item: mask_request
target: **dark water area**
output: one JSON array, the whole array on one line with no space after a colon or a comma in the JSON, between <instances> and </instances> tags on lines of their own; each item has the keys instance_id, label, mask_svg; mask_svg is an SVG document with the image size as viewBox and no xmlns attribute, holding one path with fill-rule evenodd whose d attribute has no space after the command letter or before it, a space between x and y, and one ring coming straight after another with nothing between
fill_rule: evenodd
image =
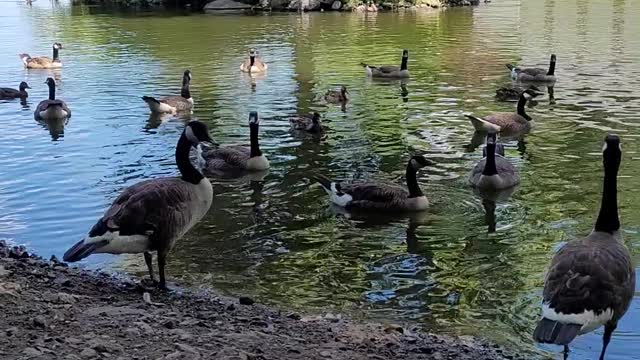
<instances>
[{"instance_id":1,"label":"dark water area","mask_svg":"<svg viewBox=\"0 0 640 360\"><path fill-rule=\"evenodd\" d=\"M179 135L188 119L206 121L215 140L223 144L248 142L248 111L257 110L261 116L261 147L273 166L263 177L212 181L216 194L213 207L204 220L178 243L169 260L168 273L174 283L218 288L232 294L248 294L266 303L308 309L333 309L369 318L420 323L434 331L481 336L539 358L558 357L559 348L535 346L530 335L536 322L545 271L555 250L566 241L591 231L600 201L602 138L611 131L622 137L623 159L619 179L619 197L623 236L637 261L640 243L638 127L640 107L640 1L521 1L496 1L479 7L395 14L277 14L270 16L216 16L201 14L119 14L54 2L0 2L0 86L15 87L24 80L33 86L27 104L0 100L0 238L25 245L43 256L58 255L83 236L124 187L147 178L177 174L173 153ZM494 101L495 88L511 84L505 62L546 67L551 52L558 56L555 102L543 95L536 107L527 110L535 121L535 128L524 140L506 142L506 155L519 169L523 181L507 201L485 204L467 184L468 172L481 156L481 148L469 151L473 130L463 114L514 110L515 104ZM375 178L404 185L404 170L409 154L423 154L437 163L419 172L419 180L433 207L420 216L392 218L351 218L332 209L324 192L308 178L314 171L343 180ZM192 91L196 105L191 117L152 118L141 96L178 94L182 71L188 67L193 72ZM613 337L607 359L640 359L640 303L636 297ZM33 108L48 95L44 80L51 75L58 81L58 96L67 102L74 115L66 124L43 124L33 120ZM403 48L409 49L412 79L406 83L367 81L359 62L396 64ZM92 256L82 266L145 275L143 256ZM290 133L288 117L312 111L321 112L328 131L324 140ZM63 70L24 70L17 53L49 56L54 40L63 43ZM252 78L239 73L238 66L249 47L257 48L269 66L267 75ZM592 359L600 352L602 328L574 342L572 359ZM344 110L320 100L326 89L347 85L352 98Z\"/></svg>"}]
</instances>

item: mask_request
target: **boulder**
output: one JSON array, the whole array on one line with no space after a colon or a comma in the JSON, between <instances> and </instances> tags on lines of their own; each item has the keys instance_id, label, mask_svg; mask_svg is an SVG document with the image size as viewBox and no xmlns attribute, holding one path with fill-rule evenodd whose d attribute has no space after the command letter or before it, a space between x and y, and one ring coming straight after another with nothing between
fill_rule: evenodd
<instances>
[{"instance_id":1,"label":"boulder","mask_svg":"<svg viewBox=\"0 0 640 360\"><path fill-rule=\"evenodd\" d=\"M245 3L237 1L231 0L215 0L206 4L204 8L205 11L221 11L238 10L242 11L243 10L250 10L252 7L252 5Z\"/></svg>"}]
</instances>

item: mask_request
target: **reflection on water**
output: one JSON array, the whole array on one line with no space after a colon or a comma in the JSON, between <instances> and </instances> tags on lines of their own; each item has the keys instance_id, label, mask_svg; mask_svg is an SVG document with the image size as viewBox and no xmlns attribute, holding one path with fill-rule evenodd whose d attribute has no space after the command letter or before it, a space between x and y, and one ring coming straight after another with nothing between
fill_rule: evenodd
<instances>
[{"instance_id":1,"label":"reflection on water","mask_svg":"<svg viewBox=\"0 0 640 360\"><path fill-rule=\"evenodd\" d=\"M147 178L175 174L173 147L187 119L207 121L215 140L223 144L248 142L247 112L255 110L261 113L261 146L273 168L258 178L214 180L215 202L206 219L177 245L167 271L181 283L208 284L233 293L248 293L270 303L365 312L370 317L411 320L444 331L486 336L535 355L560 349L535 347L531 340L545 270L557 245L590 230L599 203L601 175L600 145L605 131L620 133L625 153L620 178L620 207L625 237L633 251L640 243L638 201L637 131L640 106L640 22L640 2L627 0L523 1L507 0L473 8L397 14L294 14L248 17L195 15L183 16L143 16L110 14L88 7L70 7L66 4L1 2L0 86L26 81L36 85L52 75L58 83L58 94L73 110L73 118L62 127L33 121L33 108L48 95L44 86L34 87L25 106L16 101L0 101L0 237L27 244L43 256L61 253L84 234L123 187ZM509 198L484 200L467 185L468 172L481 156L482 137L476 138L463 112L481 114L514 110L514 104L494 101L496 88L512 85L505 63L546 67L550 52L558 55L558 82L528 111L536 123L530 136L506 141L506 156L518 167L523 182ZM376 179L404 185L404 167L409 154L423 154L438 163L418 177L434 207L421 218L372 219L333 212L323 191L308 178L313 171L344 180ZM194 113L184 118L149 116L142 94L173 94L185 68L193 72ZM640 303L636 299L614 335L607 359L627 359L640 352ZM365 80L360 61L394 64L403 48L409 48L412 79L406 83ZM55 72L24 70L16 54L23 52L47 54L54 39L66 45L60 55L65 67ZM319 139L289 132L289 117L315 111L321 113L327 137ZM138 274L146 273L141 257L89 257L87 266L112 268ZM269 67L269 73L256 77L238 72L238 65L250 47L258 48ZM581 337L572 349L574 359L592 358L600 345L600 332ZM352 97L344 109L321 101L325 91L346 85Z\"/></svg>"}]
</instances>

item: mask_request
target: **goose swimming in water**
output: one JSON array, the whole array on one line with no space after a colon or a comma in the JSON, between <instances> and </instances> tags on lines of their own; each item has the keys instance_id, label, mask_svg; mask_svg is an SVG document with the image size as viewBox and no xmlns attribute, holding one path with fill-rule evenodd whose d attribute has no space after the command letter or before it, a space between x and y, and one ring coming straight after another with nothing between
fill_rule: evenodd
<instances>
[{"instance_id":1,"label":"goose swimming in water","mask_svg":"<svg viewBox=\"0 0 640 360\"><path fill-rule=\"evenodd\" d=\"M526 113L525 108L527 101L543 93L530 89L526 89L520 96L517 106L516 112L500 112L491 114L481 118L468 114L464 115L470 119L476 131L499 133L505 136L526 133L531 129L531 117Z\"/></svg>"},{"instance_id":2,"label":"goose swimming in water","mask_svg":"<svg viewBox=\"0 0 640 360\"><path fill-rule=\"evenodd\" d=\"M143 253L152 282L154 278L151 252L156 250L160 277L159 288L166 288L165 267L167 256L178 240L203 218L212 204L213 194L211 183L191 163L189 159L190 149L211 141L206 125L197 121L192 121L187 124L178 141L175 153L176 161L181 177L167 177L143 181L124 189L105 213L92 228L87 236L64 253L64 261L73 262L81 260L94 253L122 254L127 253Z\"/></svg>"},{"instance_id":3,"label":"goose swimming in water","mask_svg":"<svg viewBox=\"0 0 640 360\"><path fill-rule=\"evenodd\" d=\"M537 324L533 336L537 342L564 345L565 360L569 350L568 345L579 335L590 332L604 325L603 344L599 359L604 360L605 353L613 332L616 328L618 322L628 309L635 292L635 270L629 251L621 240L617 201L617 177L621 159L620 138L614 135L606 135L603 150L604 180L600 210L594 227L591 233L585 237L570 241L559 250L552 259L545 281L542 305L542 318Z\"/></svg>"},{"instance_id":4,"label":"goose swimming in water","mask_svg":"<svg viewBox=\"0 0 640 360\"><path fill-rule=\"evenodd\" d=\"M148 96L143 96L142 98L147 104L153 113L170 113L174 114L178 112L191 111L193 108L194 102L190 92L190 83L192 76L190 70L185 70L183 74L181 92L181 96L170 96L158 99Z\"/></svg>"},{"instance_id":5,"label":"goose swimming in water","mask_svg":"<svg viewBox=\"0 0 640 360\"><path fill-rule=\"evenodd\" d=\"M56 90L56 84L54 79L49 77L44 83L48 85L49 91L49 98L40 102L34 112L34 116L35 120L58 120L71 117L71 112L65 102L56 98L55 94Z\"/></svg>"},{"instance_id":6,"label":"goose swimming in water","mask_svg":"<svg viewBox=\"0 0 640 360\"><path fill-rule=\"evenodd\" d=\"M497 146L502 144L496 144L496 133L491 133L487 135L485 151L485 157L477 163L470 174L469 181L473 186L483 190L503 190L517 185L520 181L519 175L515 167L504 156L504 149L497 150ZM501 150L502 154L498 154Z\"/></svg>"},{"instance_id":7,"label":"goose swimming in water","mask_svg":"<svg viewBox=\"0 0 640 360\"><path fill-rule=\"evenodd\" d=\"M418 184L416 174L419 169L435 164L423 156L414 156L408 161L406 169L406 178L408 191L401 187L394 185L390 185L373 182L358 182L350 184L343 184L333 181L322 175L316 175L314 178L322 187L329 196L332 203L348 210L366 210L387 211L391 212L400 211L421 211L426 210L429 206L429 202L426 196L422 192Z\"/></svg>"},{"instance_id":8,"label":"goose swimming in water","mask_svg":"<svg viewBox=\"0 0 640 360\"><path fill-rule=\"evenodd\" d=\"M44 69L61 68L62 64L59 58L59 50L63 48L62 44L58 42L55 42L52 47L53 49L53 58L49 58L44 56L38 57L32 57L25 53L19 55L25 67L29 69Z\"/></svg>"},{"instance_id":9,"label":"goose swimming in water","mask_svg":"<svg viewBox=\"0 0 640 360\"><path fill-rule=\"evenodd\" d=\"M241 63L240 68L241 72L252 73L262 73L266 71L269 66L257 57L257 51L254 49L250 49L249 53L248 58Z\"/></svg>"},{"instance_id":10,"label":"goose swimming in water","mask_svg":"<svg viewBox=\"0 0 640 360\"><path fill-rule=\"evenodd\" d=\"M512 79L521 81L526 82L555 82L556 80L555 72L556 62L556 55L552 53L550 60L550 64L548 70L540 68L519 68L511 64L505 64L510 71L510 75Z\"/></svg>"},{"instance_id":11,"label":"goose swimming in water","mask_svg":"<svg viewBox=\"0 0 640 360\"><path fill-rule=\"evenodd\" d=\"M292 118L289 120L291 128L294 130L302 131L315 134L321 133L324 131L320 122L320 114L315 111L312 115L306 116L300 116Z\"/></svg>"},{"instance_id":12,"label":"goose swimming in water","mask_svg":"<svg viewBox=\"0 0 640 360\"><path fill-rule=\"evenodd\" d=\"M400 67L391 65L381 66L375 66L364 63L361 63L365 70L365 74L370 77L379 78L409 78L410 74L408 70L408 50L403 50L401 63Z\"/></svg>"}]
</instances>

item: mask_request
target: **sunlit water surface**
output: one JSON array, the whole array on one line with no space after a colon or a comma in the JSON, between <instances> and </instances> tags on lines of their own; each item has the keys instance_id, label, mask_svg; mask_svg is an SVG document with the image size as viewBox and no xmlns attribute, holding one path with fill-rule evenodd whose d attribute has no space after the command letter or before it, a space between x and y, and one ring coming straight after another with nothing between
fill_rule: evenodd
<instances>
[{"instance_id":1,"label":"sunlit water surface","mask_svg":"<svg viewBox=\"0 0 640 360\"><path fill-rule=\"evenodd\" d=\"M640 238L638 133L640 105L640 1L498 1L481 7L403 14L280 14L271 16L123 15L40 0L30 6L9 1L0 3L0 86L15 86L24 79L33 86L26 106L16 101L0 103L0 237L26 245L43 256L59 255L83 236L123 187L144 179L176 174L173 150L186 118L152 119L139 96L177 94L182 70L191 68L196 109L191 118L206 121L218 143L247 142L249 110L261 112L261 144L273 167L263 180L214 181L216 195L211 212L173 251L167 272L175 283L215 287L234 294L250 294L263 302L301 308L331 308L373 318L415 322L437 331L483 336L530 356L557 356L558 347L536 348L530 336L536 321L544 273L552 254L564 241L590 231L598 208L602 175L600 149L604 133L614 131L622 136L624 156L620 177L620 209L625 238L637 261ZM494 234L482 201L466 184L467 173L482 152L468 150L472 132L463 112L485 113L513 109L514 104L494 102L494 89L510 83L504 63L511 62L546 67L550 52L558 55L558 80L553 104L545 95L530 112L537 127L523 142L507 142L507 155L522 173L522 183L509 200L496 204ZM408 154L422 153L438 163L420 172L419 180L434 205L426 215L410 218L365 220L350 219L331 210L323 192L307 178L314 171L345 180L374 178L402 184ZM608 359L640 358L640 303L637 297L614 335ZM33 107L48 94L44 81L49 75L58 79L58 96L67 101L74 113L68 124L41 124L33 120ZM358 63L397 63L402 48L409 49L412 80L407 83L366 81ZM290 134L287 117L315 110L322 113L329 131L324 140ZM24 71L16 54L49 55L53 40L64 43L62 71ZM145 266L141 256L93 256L83 265L145 275ZM238 66L248 47L257 47L270 66L267 76L252 79L239 73ZM573 359L595 358L599 352L602 330L577 339ZM349 88L352 99L344 111L319 101L322 93L343 83Z\"/></svg>"}]
</instances>

